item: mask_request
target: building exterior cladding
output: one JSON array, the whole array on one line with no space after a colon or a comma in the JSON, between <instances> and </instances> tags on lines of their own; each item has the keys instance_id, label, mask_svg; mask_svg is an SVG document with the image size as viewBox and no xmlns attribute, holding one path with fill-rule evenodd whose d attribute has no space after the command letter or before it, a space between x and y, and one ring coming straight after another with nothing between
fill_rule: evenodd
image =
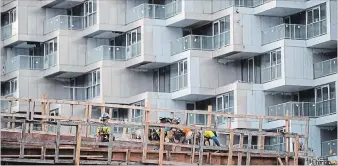
<instances>
[{"instance_id":1,"label":"building exterior cladding","mask_svg":"<svg viewBox=\"0 0 338 166\"><path fill-rule=\"evenodd\" d=\"M213 111L227 112L237 114L249 114L279 116L310 116L310 147L317 156L328 156L334 159L337 155L337 105L336 94L337 82L337 2L333 0L226 0L110 0L6 0L1 5L1 96L28 98L40 98L44 95L51 99L61 99L102 102L144 106L147 100L151 108L161 108L189 110L207 110L207 105L212 105ZM140 110L113 110L113 119L126 119L137 122L142 121L142 114ZM52 105L50 115L83 116L83 108L77 108L70 112L68 108L62 105ZM258 128L258 122L241 119L231 120L231 128ZM265 139L265 148L284 150L283 138ZM182 114L181 120L190 124L206 124L206 116L191 116ZM285 124L281 121L272 121L263 123L263 130L283 130ZM291 132L305 133L305 124L291 121ZM15 103L12 108L17 112L24 112L27 105ZM227 119L218 118L217 122L220 127L228 125ZM1 111L8 111L8 103L1 103ZM100 117L101 110L93 111L92 118ZM164 114L152 114L151 118L155 121ZM116 132L122 131L117 128Z\"/></svg>"}]
</instances>

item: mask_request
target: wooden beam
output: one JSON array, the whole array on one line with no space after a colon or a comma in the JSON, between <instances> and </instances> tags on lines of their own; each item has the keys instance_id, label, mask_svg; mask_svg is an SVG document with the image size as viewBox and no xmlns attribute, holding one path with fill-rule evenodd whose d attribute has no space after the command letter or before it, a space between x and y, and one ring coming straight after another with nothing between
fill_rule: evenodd
<instances>
[{"instance_id":1,"label":"wooden beam","mask_svg":"<svg viewBox=\"0 0 338 166\"><path fill-rule=\"evenodd\" d=\"M227 165L232 165L232 161L233 149L234 136L234 132L232 130L230 133L229 151L228 154L228 161Z\"/></svg>"},{"instance_id":2,"label":"wooden beam","mask_svg":"<svg viewBox=\"0 0 338 166\"><path fill-rule=\"evenodd\" d=\"M55 149L55 153L54 162L57 163L58 163L59 159L59 155L60 141L60 130L61 126L60 125L60 121L57 121L56 131L56 135L55 144L56 144Z\"/></svg>"},{"instance_id":3,"label":"wooden beam","mask_svg":"<svg viewBox=\"0 0 338 166\"><path fill-rule=\"evenodd\" d=\"M159 157L159 163L157 163L161 166L163 165L163 158L164 144L164 128L161 128L160 131L160 142Z\"/></svg>"},{"instance_id":4,"label":"wooden beam","mask_svg":"<svg viewBox=\"0 0 338 166\"><path fill-rule=\"evenodd\" d=\"M239 143L240 149L243 148L244 140L244 133L243 135L241 132L240 137ZM242 165L242 160L243 152L239 152L238 155L238 161L237 165L240 166Z\"/></svg>"},{"instance_id":5,"label":"wooden beam","mask_svg":"<svg viewBox=\"0 0 338 166\"><path fill-rule=\"evenodd\" d=\"M108 164L111 164L112 160L112 155L113 141L113 137L114 137L113 133L114 129L114 125L111 125L110 128L109 138L108 153Z\"/></svg>"},{"instance_id":6,"label":"wooden beam","mask_svg":"<svg viewBox=\"0 0 338 166\"><path fill-rule=\"evenodd\" d=\"M45 103L46 97L43 93L41 103L41 114L42 116L46 116L46 103L45 105L46 101ZM42 131L46 132L47 131L46 126L46 124L43 124L42 127Z\"/></svg>"},{"instance_id":7,"label":"wooden beam","mask_svg":"<svg viewBox=\"0 0 338 166\"><path fill-rule=\"evenodd\" d=\"M144 131L143 144L142 161L143 162L145 162L147 159L147 152L148 136L149 128L150 118L149 111L145 110L144 109L143 114L145 119L144 122L145 120ZM150 106L149 100L146 100L145 105L146 108L149 108Z\"/></svg>"},{"instance_id":8,"label":"wooden beam","mask_svg":"<svg viewBox=\"0 0 338 166\"><path fill-rule=\"evenodd\" d=\"M262 136L259 136L258 139L258 149L259 149L263 150L264 148L264 143L262 141ZM259 119L259 131L262 131L263 121L263 119Z\"/></svg>"},{"instance_id":9,"label":"wooden beam","mask_svg":"<svg viewBox=\"0 0 338 166\"><path fill-rule=\"evenodd\" d=\"M289 165L289 157L288 157L290 153L290 138L287 136L285 136L286 144L286 152L285 161L286 165ZM290 124L289 125L290 121L289 120L285 120L285 132L288 133L290 132L290 128L289 130Z\"/></svg>"},{"instance_id":10,"label":"wooden beam","mask_svg":"<svg viewBox=\"0 0 338 166\"><path fill-rule=\"evenodd\" d=\"M169 112L180 113L184 112L194 114L199 114L208 115L209 113L204 110L180 110L160 109L159 108L153 109L136 106L132 106L116 104L103 104L99 102L82 102L76 101L58 100L54 100L50 99L46 100L36 99L16 98L6 97L0 96L0 100L21 101L25 102L24 101L28 102L29 100L39 102L43 101L52 103L57 104L66 104L83 105L87 105L89 104L95 106L101 106L117 108L125 108L138 109L150 111L155 112ZM299 120L304 121L309 118L307 117L297 116L293 117L289 116L271 116L255 115L239 114L235 114L220 112L212 112L212 115L225 116L225 117L238 118L258 119L277 120Z\"/></svg>"},{"instance_id":11,"label":"wooden beam","mask_svg":"<svg viewBox=\"0 0 338 166\"><path fill-rule=\"evenodd\" d=\"M204 135L205 129L202 129L201 132L200 140L199 145L200 149L199 150L199 165L203 165L203 154L204 140Z\"/></svg>"},{"instance_id":12,"label":"wooden beam","mask_svg":"<svg viewBox=\"0 0 338 166\"><path fill-rule=\"evenodd\" d=\"M88 118L89 114L89 107L87 104L85 107L85 118L88 123L89 120L89 116ZM88 125L86 125L85 128L85 136L88 137L89 129Z\"/></svg>"},{"instance_id":13,"label":"wooden beam","mask_svg":"<svg viewBox=\"0 0 338 166\"><path fill-rule=\"evenodd\" d=\"M21 158L21 160L24 156L24 150L25 142L24 144L25 140L25 135L26 129L26 125L29 125L25 123L25 122L23 123L22 124L21 138L20 147L20 154L19 158Z\"/></svg>"},{"instance_id":14,"label":"wooden beam","mask_svg":"<svg viewBox=\"0 0 338 166\"><path fill-rule=\"evenodd\" d=\"M199 131L195 130L194 129L193 141L193 145L191 158L191 162L193 165L195 158L196 145L196 141L197 133Z\"/></svg>"},{"instance_id":15,"label":"wooden beam","mask_svg":"<svg viewBox=\"0 0 338 166\"><path fill-rule=\"evenodd\" d=\"M30 120L33 121L34 120L34 116L35 112L36 104L37 103L33 102L33 108L32 108ZM30 124L29 131L29 132L33 131L33 124Z\"/></svg>"},{"instance_id":16,"label":"wooden beam","mask_svg":"<svg viewBox=\"0 0 338 166\"><path fill-rule=\"evenodd\" d=\"M207 125L211 130L212 117L211 112L212 114L212 105L208 105L208 114L209 112L207 121Z\"/></svg>"},{"instance_id":17,"label":"wooden beam","mask_svg":"<svg viewBox=\"0 0 338 166\"><path fill-rule=\"evenodd\" d=\"M279 164L283 166L284 165L280 157L277 157L277 159L279 163Z\"/></svg>"},{"instance_id":18,"label":"wooden beam","mask_svg":"<svg viewBox=\"0 0 338 166\"><path fill-rule=\"evenodd\" d=\"M74 165L79 166L80 162L80 157L81 141L81 124L79 124L76 129L77 130L76 135L76 145L75 149L74 153L75 151L75 156Z\"/></svg>"},{"instance_id":19,"label":"wooden beam","mask_svg":"<svg viewBox=\"0 0 338 166\"><path fill-rule=\"evenodd\" d=\"M247 152L246 159L246 165L249 166L250 166L251 159L251 155L250 152ZM252 141L252 135L248 135L248 147L246 148L251 149Z\"/></svg>"},{"instance_id":20,"label":"wooden beam","mask_svg":"<svg viewBox=\"0 0 338 166\"><path fill-rule=\"evenodd\" d=\"M295 140L294 149L294 154L295 152L294 159L294 165L298 165L299 151L299 146L300 148L299 143L299 136L296 136Z\"/></svg>"}]
</instances>

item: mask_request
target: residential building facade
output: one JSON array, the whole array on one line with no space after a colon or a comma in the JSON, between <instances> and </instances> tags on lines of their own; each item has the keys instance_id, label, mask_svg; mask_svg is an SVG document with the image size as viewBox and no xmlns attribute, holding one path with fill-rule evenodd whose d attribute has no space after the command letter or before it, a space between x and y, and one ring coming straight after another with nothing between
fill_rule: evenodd
<instances>
[{"instance_id":1,"label":"residential building facade","mask_svg":"<svg viewBox=\"0 0 338 166\"><path fill-rule=\"evenodd\" d=\"M326 156L337 161L337 102L336 97L337 79L337 0L159 0L6 0L1 5L1 96L24 98L40 98L45 95L48 99L57 99L99 102L183 110L206 110L210 104L213 111L240 114L279 116L311 116L309 146L316 156ZM235 119L229 122L227 118L218 117L212 120L220 127L243 128L258 130L258 122L244 119ZM143 121L142 110L113 109L112 119L139 122ZM71 108L61 105L51 105L49 112L51 116L84 116L84 108ZM183 123L205 125L207 118L203 115L187 115L183 113L178 115ZM265 138L265 149L285 150L284 138ZM285 127L284 121L265 121L262 128L267 131L283 131ZM8 111L10 106L14 112L25 113L27 105L18 102L11 105L1 102L2 113ZM305 133L305 122L290 121L291 132ZM92 118L98 118L102 110L98 108L93 108ZM158 113L150 115L153 121L157 121L159 117L169 115ZM122 128L115 128L115 133L122 133ZM38 125L31 130L40 130ZM226 140L220 134L221 142Z\"/></svg>"}]
</instances>

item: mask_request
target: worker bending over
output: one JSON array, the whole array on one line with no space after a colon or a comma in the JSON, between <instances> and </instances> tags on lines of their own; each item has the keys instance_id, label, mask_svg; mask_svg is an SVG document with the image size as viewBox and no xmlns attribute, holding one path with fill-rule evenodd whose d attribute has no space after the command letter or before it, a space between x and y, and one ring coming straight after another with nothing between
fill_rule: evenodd
<instances>
[{"instance_id":1,"label":"worker bending over","mask_svg":"<svg viewBox=\"0 0 338 166\"><path fill-rule=\"evenodd\" d=\"M205 131L204 133L204 137L208 139L212 139L214 143L218 146L220 146L220 144L218 140L216 135L215 135L213 131Z\"/></svg>"}]
</instances>

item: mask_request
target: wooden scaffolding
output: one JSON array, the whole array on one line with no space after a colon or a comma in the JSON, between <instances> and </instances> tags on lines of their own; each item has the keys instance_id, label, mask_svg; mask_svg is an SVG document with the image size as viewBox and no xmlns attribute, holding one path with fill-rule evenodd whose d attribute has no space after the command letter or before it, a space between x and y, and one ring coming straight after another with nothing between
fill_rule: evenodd
<instances>
[{"instance_id":1,"label":"wooden scaffolding","mask_svg":"<svg viewBox=\"0 0 338 166\"><path fill-rule=\"evenodd\" d=\"M201 165L205 164L226 165L276 165L291 164L289 165L307 164L307 159L309 155L308 147L309 125L309 117L303 117L280 116L242 115L219 112L212 112L211 106L208 106L208 111L190 110L175 110L150 108L148 100L145 107L87 102L67 101L63 100L37 99L7 98L1 97L1 101L7 101L9 106L7 112L2 112L1 115L2 124L7 122L7 128L1 128L1 142L2 148L1 160L7 162L40 163L60 164L64 163L85 164L115 164L119 163L130 164L134 163L153 164L163 165L164 164L197 164ZM140 140L122 139L112 140L113 132L110 133L109 142L99 142L88 136L88 130L89 126L109 126L112 130L114 127L133 128L139 128L144 129L144 138ZM136 109L143 110L144 121L140 123L125 122L110 120L104 123L96 119L92 119L91 115L93 106L101 108L101 113L108 109L111 116L112 109L117 108ZM150 115L154 112L169 112L172 117L176 113L184 113L184 115L192 115L197 114L207 116L207 126L199 126L182 124L178 125L157 123L150 121ZM192 145L182 144L168 143L164 141L164 127L189 128L194 132L194 140ZM204 145L204 137L201 138L198 146L196 143L196 134L199 130L203 132L206 130L212 130L226 135L227 141L226 146L209 146ZM83 118L79 117L49 116L50 104L65 104L71 106L69 111L73 111L73 107L77 105L84 106ZM284 137L286 142L285 147L285 151L278 151L268 150L264 148L264 137ZM253 119L257 121L258 126L258 130L238 129L231 128L232 119ZM285 132L281 133L263 131L263 123L268 120L280 120L285 121ZM290 132L290 120L305 121L305 134L303 135ZM148 128L160 128L160 141L148 141ZM28 106L25 113L14 113L11 105L15 102L26 103ZM63 135L60 131L63 126L73 126L76 130L76 134L68 136ZM212 118L215 118L216 124L219 117L227 118L228 123L226 128L217 127L217 125L212 125ZM300 139L304 141L304 149L294 148L293 152L290 151L290 138L294 139L294 147L299 147ZM46 127L52 124L56 129L54 134L47 134ZM252 137L258 137L258 143L257 148L253 148L252 143ZM33 125L42 125L42 131L32 131ZM36 104L41 104L41 115L35 114L36 110ZM234 146L234 136L239 136L239 146ZM18 122L22 127L18 130L13 127ZM248 136L248 143L244 146L244 136ZM183 148L180 150L172 150L176 147ZM159 150L152 150L155 146ZM11 149L9 152L5 149Z\"/></svg>"}]
</instances>

